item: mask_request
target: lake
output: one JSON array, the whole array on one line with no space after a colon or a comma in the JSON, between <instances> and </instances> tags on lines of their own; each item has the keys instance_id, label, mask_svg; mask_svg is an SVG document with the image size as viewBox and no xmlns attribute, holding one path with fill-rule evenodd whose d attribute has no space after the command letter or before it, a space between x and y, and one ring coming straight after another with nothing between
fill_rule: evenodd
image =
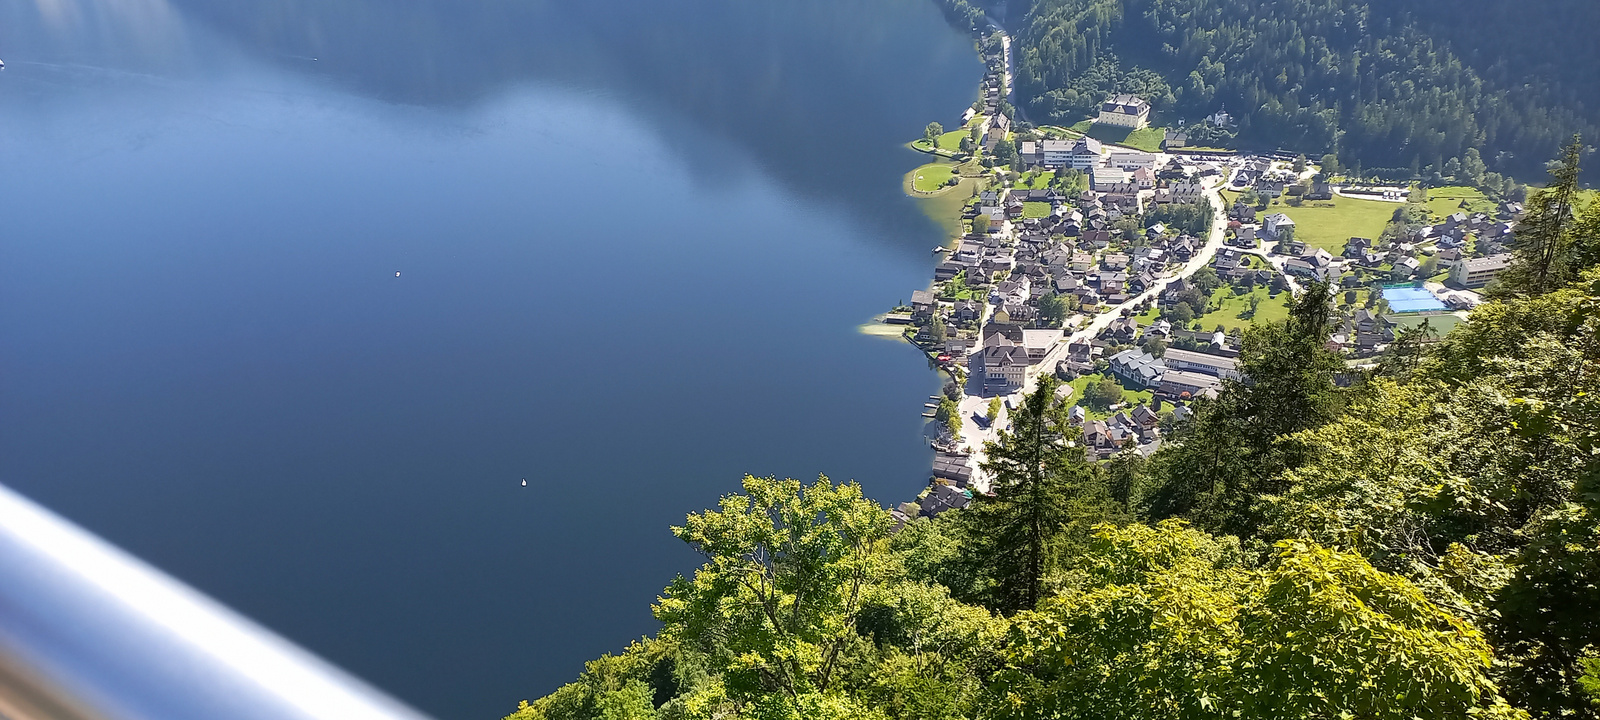
<instances>
[{"instance_id":1,"label":"lake","mask_svg":"<svg viewBox=\"0 0 1600 720\"><path fill-rule=\"evenodd\" d=\"M924 485L931 456L922 438L921 404L940 382L909 344L862 335L856 327L926 285L941 232L901 190L901 178L921 157L901 146L932 120L954 124L984 71L967 42L927 0L752 2L745 0L409 0L41 0L0 5L0 9L0 480L439 718L495 718L577 676L583 662L657 629L648 606L672 577L699 564L667 527L737 488L742 473L857 480L885 505L908 499Z\"/></svg>"}]
</instances>

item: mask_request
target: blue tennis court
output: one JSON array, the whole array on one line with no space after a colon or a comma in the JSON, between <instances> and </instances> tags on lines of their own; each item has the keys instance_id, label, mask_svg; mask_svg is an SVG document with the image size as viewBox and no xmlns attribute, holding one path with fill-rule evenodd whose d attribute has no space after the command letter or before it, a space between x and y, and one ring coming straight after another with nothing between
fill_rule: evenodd
<instances>
[{"instance_id":1,"label":"blue tennis court","mask_svg":"<svg viewBox=\"0 0 1600 720\"><path fill-rule=\"evenodd\" d=\"M1433 296L1431 292L1422 287L1401 286L1384 288L1382 294L1392 311L1398 313L1405 313L1447 309L1445 305Z\"/></svg>"}]
</instances>

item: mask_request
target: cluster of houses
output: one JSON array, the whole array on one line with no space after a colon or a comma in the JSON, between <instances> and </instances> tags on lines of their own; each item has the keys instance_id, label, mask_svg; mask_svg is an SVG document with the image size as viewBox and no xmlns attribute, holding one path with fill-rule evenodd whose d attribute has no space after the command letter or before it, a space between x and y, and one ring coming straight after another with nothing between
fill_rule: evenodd
<instances>
[{"instance_id":1,"label":"cluster of houses","mask_svg":"<svg viewBox=\"0 0 1600 720\"><path fill-rule=\"evenodd\" d=\"M1085 312L1101 305L1115 306L1153 286L1174 265L1189 261L1202 245L1194 236L1165 233L1158 227L1151 228L1145 243L1125 250L1111 245L1108 230L1094 230L1074 238L1034 231L1025 222L1014 246L1002 246L991 238L965 238L950 260L940 266L935 277L955 277L962 273L983 274L1005 268L1006 276L990 286L987 296L993 311L975 339L947 339L944 350L954 362L966 358L969 376L987 392L1008 393L1020 388L1027 368L1038 363L1061 336L1061 327L1040 322L1037 304L1047 295L1068 299ZM959 325L979 317L983 308L957 302L950 305L951 319ZM924 300L932 310L933 294L914 295L913 310L918 313Z\"/></svg>"},{"instance_id":2,"label":"cluster of houses","mask_svg":"<svg viewBox=\"0 0 1600 720\"><path fill-rule=\"evenodd\" d=\"M1344 318L1339 327L1329 338L1328 346L1331 351L1346 353L1360 357L1370 357L1382 352L1395 338L1395 325L1384 317L1368 309L1361 308Z\"/></svg>"},{"instance_id":3,"label":"cluster of houses","mask_svg":"<svg viewBox=\"0 0 1600 720\"><path fill-rule=\"evenodd\" d=\"M968 454L941 449L936 454L932 469L932 477L928 486L915 501L903 503L890 511L899 524L917 516L932 517L949 510L967 507L977 489L973 487L973 472Z\"/></svg>"},{"instance_id":4,"label":"cluster of houses","mask_svg":"<svg viewBox=\"0 0 1600 720\"><path fill-rule=\"evenodd\" d=\"M1228 210L1229 246L1247 250L1258 248L1263 241L1277 243L1272 252L1288 258L1281 267L1285 274L1308 279L1340 283L1348 287L1360 284L1349 271L1360 270L1382 273L1387 280L1404 281L1419 277L1430 257L1436 270L1448 271L1450 283L1460 288L1478 289L1492 282L1510 261L1509 248L1515 224L1513 212L1521 213L1521 207L1513 202L1502 206L1502 218L1490 218L1484 214L1455 213L1434 224L1414 229L1404 237L1389 240L1349 237L1339 257L1294 239L1294 220L1285 213L1273 213L1257 221L1257 208L1239 201ZM1242 254L1223 252L1218 254L1214 265L1220 277L1232 283L1246 280L1252 273ZM1445 300L1463 305L1469 301L1452 296Z\"/></svg>"},{"instance_id":5,"label":"cluster of houses","mask_svg":"<svg viewBox=\"0 0 1600 720\"><path fill-rule=\"evenodd\" d=\"M1324 180L1314 180L1308 188L1299 176L1283 160L1268 156L1248 156L1240 158L1236 164L1230 183L1237 190L1252 188L1258 195L1271 199L1286 196L1299 196L1306 200L1330 200L1333 195L1332 187Z\"/></svg>"},{"instance_id":6,"label":"cluster of houses","mask_svg":"<svg viewBox=\"0 0 1600 720\"><path fill-rule=\"evenodd\" d=\"M1269 198L1291 195L1310 200L1332 199L1333 188L1319 180L1307 183L1287 165L1288 157L1165 155L1107 146L1088 136L1022 142L1020 159L1032 168L1080 170L1089 176L1090 189L1072 197L1052 189L1007 188L981 193L965 212L973 228L935 269L936 290L915 291L906 321L918 326L917 336L950 369L966 367L968 388L987 394L1007 395L1023 387L1029 369L1056 357L1054 373L1064 380L1103 372L1125 388L1151 392L1152 404L1118 408L1106 419L1089 419L1082 405L1071 409L1092 459L1106 459L1130 447L1148 455L1161 445L1163 417L1185 418L1192 399L1216 396L1225 381L1239 379L1237 338L1218 331L1191 330L1161 319L1142 325L1133 317L1118 317L1096 338L1067 345L1065 355L1053 354L1065 332L1100 307L1118 305L1156 284L1175 265L1190 261L1204 241L1154 224L1136 241L1118 230L1156 204L1205 202L1200 178L1232 170L1231 184ZM1236 285L1269 285L1280 292L1297 277L1359 286L1357 270L1387 273L1395 280L1421 273L1427 256L1461 288L1488 285L1507 264L1506 247L1522 208L1503 204L1498 218L1460 212L1395 239L1350 238L1340 256L1295 240L1295 220L1283 212L1258 218L1257 208L1239 202L1228 210L1228 243L1210 263L1220 281ZM893 512L902 521L967 506L977 491L969 456L938 443L928 491ZM1340 318L1328 340L1329 348L1359 357L1381 353L1396 337L1394 324L1372 309L1358 309ZM1005 137L1005 119L996 112L1004 93L1005 61L997 47L985 57L990 69L983 86L985 113L992 116L989 139ZM1118 95L1103 102L1097 122L1135 129L1149 126L1150 105L1136 96ZM1156 302L1164 308L1194 299L1188 281L1171 281ZM1061 305L1044 305L1046 297L1061 301L1076 312L1060 322ZM1168 132L1165 147L1183 147L1186 139ZM1262 242L1274 243L1269 257L1258 250Z\"/></svg>"},{"instance_id":7,"label":"cluster of houses","mask_svg":"<svg viewBox=\"0 0 1600 720\"><path fill-rule=\"evenodd\" d=\"M1151 391L1154 399L1150 405L1137 405L1131 408L1113 408L1117 411L1105 420L1090 420L1082 406L1072 408L1072 420L1081 425L1087 450L1094 459L1105 459L1131 445L1147 456L1155 451L1162 439L1161 414L1163 403L1172 403L1174 420L1183 420L1189 415L1188 401L1202 397L1215 397L1224 379L1239 379L1235 358L1237 354L1231 339L1220 333L1204 333L1172 328L1169 323L1159 321L1144 329L1147 333L1175 340L1181 337L1192 350L1167 348L1159 358L1138 347L1127 347L1138 328L1129 320L1128 324L1111 328L1105 337L1073 344L1056 369L1057 376L1064 379L1092 373L1103 363L1106 373L1126 388ZM1124 348L1106 357L1105 350L1118 347Z\"/></svg>"},{"instance_id":8,"label":"cluster of houses","mask_svg":"<svg viewBox=\"0 0 1600 720\"><path fill-rule=\"evenodd\" d=\"M1229 354L1215 354L1169 347L1159 358L1137 347L1124 350L1110 357L1108 372L1127 387L1153 391L1156 395L1173 400L1184 400L1202 396L1213 397L1225 379L1239 380L1236 362L1237 351L1229 349L1224 339L1218 347L1209 342L1205 347ZM1159 332L1153 325L1149 332Z\"/></svg>"},{"instance_id":9,"label":"cluster of houses","mask_svg":"<svg viewBox=\"0 0 1600 720\"><path fill-rule=\"evenodd\" d=\"M1406 236L1390 240L1351 237L1339 257L1292 241L1294 221L1284 213L1271 214L1256 224L1256 209L1239 201L1229 211L1230 245L1246 249L1257 247L1261 241L1279 242L1276 253L1289 256L1282 269L1287 275L1348 284L1356 282L1345 272L1356 269L1385 273L1390 280L1403 281L1418 277L1431 257L1435 270L1449 271L1448 281L1458 288L1478 289L1492 282L1509 263L1509 249L1516 223L1525 210L1519 203L1502 202L1493 218L1484 213L1457 212L1443 218L1440 222L1412 229ZM1286 195L1300 195L1307 200L1330 200L1333 190L1322 180L1313 181L1309 188L1282 161L1267 157L1238 157L1231 183L1236 189L1253 188L1257 194L1268 199ZM1466 307L1471 301L1463 296L1449 295L1444 300L1454 306ZM1382 189L1386 200L1404 200L1404 190ZM1346 188L1340 192L1377 195L1377 191Z\"/></svg>"},{"instance_id":10,"label":"cluster of houses","mask_svg":"<svg viewBox=\"0 0 1600 720\"><path fill-rule=\"evenodd\" d=\"M1431 242L1438 267L1449 271L1451 282L1460 287L1472 289L1484 287L1494 280L1510 264L1509 246L1513 238L1516 219L1520 219L1523 209L1519 203L1503 203L1500 210L1500 218L1491 218L1483 213L1468 214L1461 212L1452 213L1439 223L1416 229L1407 240L1410 245L1419 246Z\"/></svg>"},{"instance_id":11,"label":"cluster of houses","mask_svg":"<svg viewBox=\"0 0 1600 720\"><path fill-rule=\"evenodd\" d=\"M1120 409L1106 419L1088 419L1081 405L1071 409L1071 421L1080 428L1088 457L1092 460L1105 460L1126 449L1132 449L1147 457L1160 447L1163 421L1162 400L1158 397L1152 404ZM947 511L967 507L981 489L974 484L974 475L969 454L941 448L935 454L929 485L914 501L902 503L890 511L896 522L902 524L916 517L933 517ZM1170 417L1177 421L1187 419L1193 412L1180 401L1171 410Z\"/></svg>"},{"instance_id":12,"label":"cluster of houses","mask_svg":"<svg viewBox=\"0 0 1600 720\"><path fill-rule=\"evenodd\" d=\"M1001 42L987 43L982 57L986 67L986 73L980 85L981 112L985 119L982 141L982 147L986 152L993 153L1000 140L1004 139L1011 128L1011 119L1000 112L1000 105L1008 93L1005 84L1007 72L1007 61ZM980 112L976 106L967 108L961 119L963 126Z\"/></svg>"},{"instance_id":13,"label":"cluster of houses","mask_svg":"<svg viewBox=\"0 0 1600 720\"><path fill-rule=\"evenodd\" d=\"M1087 453L1092 460L1105 460L1130 447L1147 457L1160 447L1161 439L1161 428L1160 399L1153 406L1137 405L1129 410L1120 410L1105 420L1086 420L1081 405L1074 408L1074 421L1079 424ZM1186 406L1179 405L1173 409L1173 416L1179 420L1186 419L1191 412Z\"/></svg>"},{"instance_id":14,"label":"cluster of houses","mask_svg":"<svg viewBox=\"0 0 1600 720\"><path fill-rule=\"evenodd\" d=\"M1198 202L1202 200L1199 178L1206 176L1206 168L1188 168L1176 157L1163 160L1161 155L1123 148L1110 149L1092 137L1085 136L1075 139L1049 139L1021 142L1018 155L1027 166L1048 169L1067 168L1087 173L1091 189L1108 197L1111 202L1138 207L1143 202L1160 204ZM1209 171L1213 174L1219 172L1212 166Z\"/></svg>"}]
</instances>

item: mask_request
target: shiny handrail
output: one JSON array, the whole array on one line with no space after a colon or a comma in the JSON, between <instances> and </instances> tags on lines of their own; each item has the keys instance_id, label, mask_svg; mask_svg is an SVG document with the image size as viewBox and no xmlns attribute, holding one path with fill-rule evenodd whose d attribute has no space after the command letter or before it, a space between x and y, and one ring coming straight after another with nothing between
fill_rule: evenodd
<instances>
[{"instance_id":1,"label":"shiny handrail","mask_svg":"<svg viewBox=\"0 0 1600 720\"><path fill-rule=\"evenodd\" d=\"M25 720L424 720L422 715L183 584L0 485L0 719Z\"/></svg>"}]
</instances>

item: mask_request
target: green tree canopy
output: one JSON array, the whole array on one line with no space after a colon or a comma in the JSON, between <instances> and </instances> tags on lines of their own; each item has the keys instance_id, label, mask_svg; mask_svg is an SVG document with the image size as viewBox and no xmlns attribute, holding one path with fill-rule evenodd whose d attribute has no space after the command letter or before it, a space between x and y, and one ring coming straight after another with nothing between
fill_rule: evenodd
<instances>
[{"instance_id":1,"label":"green tree canopy","mask_svg":"<svg viewBox=\"0 0 1600 720\"><path fill-rule=\"evenodd\" d=\"M887 576L888 568L880 552L890 529L890 519L880 508L863 498L857 484L834 485L824 477L808 487L793 479L744 477L744 493L723 497L719 510L690 514L685 525L672 531L708 559L691 580L680 576L666 590L654 608L666 636L688 644L706 656L710 665L722 673L731 697L751 699L777 692L796 702L802 695L827 691L838 678L842 656L857 639L853 628L864 602L863 590Z\"/></svg>"},{"instance_id":2,"label":"green tree canopy","mask_svg":"<svg viewBox=\"0 0 1600 720\"><path fill-rule=\"evenodd\" d=\"M1490 677L1491 655L1487 643L1470 625L1433 605L1406 580L1375 570L1360 557L1298 542L1279 543L1268 566L1256 571L1243 567L1237 547L1170 520L1155 526L1099 527L1093 543L1077 558L1079 586L1018 617L1008 637L1007 662L995 681L994 717L1019 720L1038 718L1394 718L1516 717Z\"/></svg>"}]
</instances>

